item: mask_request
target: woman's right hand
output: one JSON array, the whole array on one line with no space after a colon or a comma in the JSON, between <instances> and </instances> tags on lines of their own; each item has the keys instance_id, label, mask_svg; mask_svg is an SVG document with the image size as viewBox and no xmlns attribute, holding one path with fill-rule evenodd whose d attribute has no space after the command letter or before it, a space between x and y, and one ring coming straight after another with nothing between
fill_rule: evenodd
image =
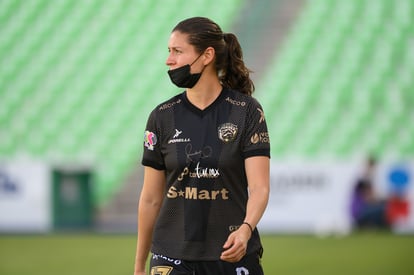
<instances>
[{"instance_id":1,"label":"woman's right hand","mask_svg":"<svg viewBox=\"0 0 414 275\"><path fill-rule=\"evenodd\" d=\"M141 264L140 263L139 265L140 261L138 261L135 263L134 270L134 275L147 275L146 271L145 270L145 262Z\"/></svg>"}]
</instances>

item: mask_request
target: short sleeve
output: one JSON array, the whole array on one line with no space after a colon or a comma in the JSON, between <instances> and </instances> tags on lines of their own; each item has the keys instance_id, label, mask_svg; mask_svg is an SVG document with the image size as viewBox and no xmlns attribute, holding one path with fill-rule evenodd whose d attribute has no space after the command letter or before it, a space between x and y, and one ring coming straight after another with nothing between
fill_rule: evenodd
<instances>
[{"instance_id":1,"label":"short sleeve","mask_svg":"<svg viewBox=\"0 0 414 275\"><path fill-rule=\"evenodd\" d=\"M266 156L270 158L270 143L268 130L264 112L261 106L258 101L252 98L252 102L248 105L245 124L245 131L243 137L242 145L242 149L243 157L246 158L254 156Z\"/></svg>"},{"instance_id":2,"label":"short sleeve","mask_svg":"<svg viewBox=\"0 0 414 275\"><path fill-rule=\"evenodd\" d=\"M142 163L144 166L148 166L158 170L165 170L165 166L163 157L161 151L161 147L160 143L161 137L161 132L160 128L157 124L157 114L156 110L153 110L150 115L147 122L143 138L144 138L143 147L143 154Z\"/></svg>"}]
</instances>

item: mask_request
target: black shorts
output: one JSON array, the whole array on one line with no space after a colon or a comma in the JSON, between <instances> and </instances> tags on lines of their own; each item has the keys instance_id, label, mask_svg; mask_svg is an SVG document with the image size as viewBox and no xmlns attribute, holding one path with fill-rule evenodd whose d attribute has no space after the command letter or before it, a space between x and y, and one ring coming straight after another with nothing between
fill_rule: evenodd
<instances>
[{"instance_id":1,"label":"black shorts","mask_svg":"<svg viewBox=\"0 0 414 275\"><path fill-rule=\"evenodd\" d=\"M217 261L189 261L170 258L166 256L156 254L152 254L150 265L150 275L224 275L264 275L260 261L262 260L258 252L244 256L238 263L231 263L219 260Z\"/></svg>"}]
</instances>

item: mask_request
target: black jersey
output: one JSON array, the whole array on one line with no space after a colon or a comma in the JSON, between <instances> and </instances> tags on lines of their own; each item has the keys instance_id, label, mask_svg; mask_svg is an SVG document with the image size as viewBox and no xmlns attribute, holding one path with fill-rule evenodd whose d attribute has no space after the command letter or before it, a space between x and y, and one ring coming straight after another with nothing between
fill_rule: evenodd
<instances>
[{"instance_id":1,"label":"black jersey","mask_svg":"<svg viewBox=\"0 0 414 275\"><path fill-rule=\"evenodd\" d=\"M165 170L167 182L164 200L154 230L152 252L180 259L191 260L218 260L223 250L222 246L231 232L236 230L242 223L246 213L246 205L248 197L247 182L244 166L244 159L254 156L270 156L270 147L267 126L261 106L253 97L224 88L218 98L206 109L200 110L189 102L184 92L159 105L149 116L144 137L144 151L142 164L160 170ZM260 250L262 245L256 229L248 244L248 253Z\"/></svg>"}]
</instances>

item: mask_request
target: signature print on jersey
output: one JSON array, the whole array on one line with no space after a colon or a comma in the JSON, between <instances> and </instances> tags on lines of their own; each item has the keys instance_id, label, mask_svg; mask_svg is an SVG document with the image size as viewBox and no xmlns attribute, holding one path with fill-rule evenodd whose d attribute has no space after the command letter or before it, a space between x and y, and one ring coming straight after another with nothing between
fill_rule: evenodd
<instances>
[{"instance_id":1,"label":"signature print on jersey","mask_svg":"<svg viewBox=\"0 0 414 275\"><path fill-rule=\"evenodd\" d=\"M213 154L212 153L213 150L211 146L206 146L200 150L193 150L193 145L190 143L186 145L185 150L186 158L187 162L192 162L200 159L204 159L209 157Z\"/></svg>"}]
</instances>

